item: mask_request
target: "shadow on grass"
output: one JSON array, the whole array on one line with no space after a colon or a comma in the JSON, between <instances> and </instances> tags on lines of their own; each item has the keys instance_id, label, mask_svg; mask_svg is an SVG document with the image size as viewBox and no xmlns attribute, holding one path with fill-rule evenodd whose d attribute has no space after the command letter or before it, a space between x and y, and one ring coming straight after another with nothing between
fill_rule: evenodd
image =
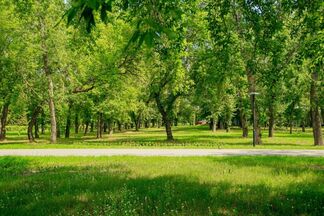
<instances>
[{"instance_id":1,"label":"shadow on grass","mask_svg":"<svg viewBox=\"0 0 324 216\"><path fill-rule=\"evenodd\" d=\"M243 168L250 167L252 168L257 167L261 167L265 169L271 169L274 176L281 174L297 176L305 172L309 173L320 174L324 179L324 160L320 157L301 157L303 158L284 156L241 156L239 157L210 157L209 159L215 163L219 165L221 163L225 164L229 164L238 168ZM320 181L324 183L323 179Z\"/></svg>"},{"instance_id":2,"label":"shadow on grass","mask_svg":"<svg viewBox=\"0 0 324 216\"><path fill-rule=\"evenodd\" d=\"M0 189L0 211L2 215L251 215L321 215L324 210L324 192L318 190L318 184L321 180L316 178L313 182L298 183L278 188L271 188L264 184L257 183L253 185L239 185L229 181L221 181L210 184L205 184L190 176L170 175L151 177L139 176L135 178L129 170L122 164L118 164L101 167L81 167L69 166L45 169L41 169L26 176L28 165L28 160L13 158L5 158L0 161L0 170L13 170L20 166L16 173L22 173L14 177L8 172L2 175ZM233 158L228 161L231 163L240 163ZM262 165L272 165L263 160Z\"/></svg>"}]
</instances>

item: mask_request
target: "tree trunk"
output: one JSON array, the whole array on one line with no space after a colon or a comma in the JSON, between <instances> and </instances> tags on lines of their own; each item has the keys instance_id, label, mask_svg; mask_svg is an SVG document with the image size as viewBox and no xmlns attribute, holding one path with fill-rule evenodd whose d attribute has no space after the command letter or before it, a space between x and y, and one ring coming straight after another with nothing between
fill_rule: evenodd
<instances>
[{"instance_id":1,"label":"tree trunk","mask_svg":"<svg viewBox=\"0 0 324 216\"><path fill-rule=\"evenodd\" d=\"M95 121L91 120L90 128L90 132L94 132L94 122Z\"/></svg>"},{"instance_id":2,"label":"tree trunk","mask_svg":"<svg viewBox=\"0 0 324 216\"><path fill-rule=\"evenodd\" d=\"M293 124L291 120L290 125L289 133L292 134L293 126Z\"/></svg>"},{"instance_id":3,"label":"tree trunk","mask_svg":"<svg viewBox=\"0 0 324 216\"><path fill-rule=\"evenodd\" d=\"M35 107L32 112L29 118L28 126L27 131L28 138L30 142L34 142L35 140L35 138L33 134L33 126L35 126L36 125L37 117L41 110L41 107Z\"/></svg>"},{"instance_id":4,"label":"tree trunk","mask_svg":"<svg viewBox=\"0 0 324 216\"><path fill-rule=\"evenodd\" d=\"M103 130L103 113L98 113L97 122L97 138L102 138Z\"/></svg>"},{"instance_id":5,"label":"tree trunk","mask_svg":"<svg viewBox=\"0 0 324 216\"><path fill-rule=\"evenodd\" d=\"M7 120L9 109L9 103L5 103L3 106L1 115L0 126L0 141L5 140L6 138L6 128Z\"/></svg>"},{"instance_id":6,"label":"tree trunk","mask_svg":"<svg viewBox=\"0 0 324 216\"><path fill-rule=\"evenodd\" d=\"M255 95L250 95L250 100L252 111L252 112L254 115L254 122L253 126L255 143L256 145L261 144L262 144L261 135L261 129L259 125L259 116L258 107L255 101ZM253 74L250 72L248 72L247 75L249 87L249 93L256 92L255 82L255 78Z\"/></svg>"},{"instance_id":7,"label":"tree trunk","mask_svg":"<svg viewBox=\"0 0 324 216\"><path fill-rule=\"evenodd\" d=\"M106 121L105 120L103 128L103 132L106 133L107 131L108 125Z\"/></svg>"},{"instance_id":8,"label":"tree trunk","mask_svg":"<svg viewBox=\"0 0 324 216\"><path fill-rule=\"evenodd\" d=\"M72 105L70 102L69 105L68 110L66 123L65 134L65 138L69 138L70 136L71 119L71 111Z\"/></svg>"},{"instance_id":9,"label":"tree trunk","mask_svg":"<svg viewBox=\"0 0 324 216\"><path fill-rule=\"evenodd\" d=\"M118 127L118 131L121 131L122 129L122 124L118 121L117 123Z\"/></svg>"},{"instance_id":10,"label":"tree trunk","mask_svg":"<svg viewBox=\"0 0 324 216\"><path fill-rule=\"evenodd\" d=\"M37 117L35 121L35 126L34 130L35 134L35 138L38 139L39 137L39 128L38 124L39 126L37 119Z\"/></svg>"},{"instance_id":11,"label":"tree trunk","mask_svg":"<svg viewBox=\"0 0 324 216\"><path fill-rule=\"evenodd\" d=\"M248 136L248 127L247 120L245 112L244 113L242 106L239 111L240 115L240 120L242 131L242 136L243 138L247 138Z\"/></svg>"},{"instance_id":12,"label":"tree trunk","mask_svg":"<svg viewBox=\"0 0 324 216\"><path fill-rule=\"evenodd\" d=\"M270 105L269 110L269 130L268 137L273 137L274 131L274 127L275 117L273 105Z\"/></svg>"},{"instance_id":13,"label":"tree trunk","mask_svg":"<svg viewBox=\"0 0 324 216\"><path fill-rule=\"evenodd\" d=\"M97 116L97 137L99 140L100 136L100 113L98 113Z\"/></svg>"},{"instance_id":14,"label":"tree trunk","mask_svg":"<svg viewBox=\"0 0 324 216\"><path fill-rule=\"evenodd\" d=\"M305 120L303 118L302 123L302 132L305 132Z\"/></svg>"},{"instance_id":15,"label":"tree trunk","mask_svg":"<svg viewBox=\"0 0 324 216\"><path fill-rule=\"evenodd\" d=\"M75 134L78 134L79 132L79 125L80 127L79 122L79 115L77 111L75 114L75 122L74 120L75 126Z\"/></svg>"},{"instance_id":16,"label":"tree trunk","mask_svg":"<svg viewBox=\"0 0 324 216\"><path fill-rule=\"evenodd\" d=\"M43 110L41 120L41 134L44 135L45 133L45 115Z\"/></svg>"},{"instance_id":17,"label":"tree trunk","mask_svg":"<svg viewBox=\"0 0 324 216\"><path fill-rule=\"evenodd\" d=\"M197 125L196 124L196 114L194 112L192 122L193 126Z\"/></svg>"},{"instance_id":18,"label":"tree trunk","mask_svg":"<svg viewBox=\"0 0 324 216\"><path fill-rule=\"evenodd\" d=\"M172 133L171 125L171 121L166 115L164 116L163 117L163 121L164 119L165 126L167 137L167 141L174 141L174 139Z\"/></svg>"},{"instance_id":19,"label":"tree trunk","mask_svg":"<svg viewBox=\"0 0 324 216\"><path fill-rule=\"evenodd\" d=\"M61 123L57 122L57 129L56 138L60 138L61 136L61 131L60 124Z\"/></svg>"},{"instance_id":20,"label":"tree trunk","mask_svg":"<svg viewBox=\"0 0 324 216\"><path fill-rule=\"evenodd\" d=\"M138 131L139 131L140 125L140 114L138 117L136 117L134 124L135 122L135 130Z\"/></svg>"},{"instance_id":21,"label":"tree trunk","mask_svg":"<svg viewBox=\"0 0 324 216\"><path fill-rule=\"evenodd\" d=\"M100 113L100 138L104 137L103 136L103 128L104 124L103 113Z\"/></svg>"},{"instance_id":22,"label":"tree trunk","mask_svg":"<svg viewBox=\"0 0 324 216\"><path fill-rule=\"evenodd\" d=\"M85 125L84 135L87 135L89 126L89 121L86 121L86 127Z\"/></svg>"},{"instance_id":23,"label":"tree trunk","mask_svg":"<svg viewBox=\"0 0 324 216\"><path fill-rule=\"evenodd\" d=\"M52 143L56 143L57 133L57 126L55 110L54 99L54 88L52 78L50 74L49 73L49 69L47 63L47 53L44 58L44 67L46 72L47 70L46 74L48 81L48 89L49 99L48 97L49 105L50 115L51 129L50 142Z\"/></svg>"},{"instance_id":24,"label":"tree trunk","mask_svg":"<svg viewBox=\"0 0 324 216\"><path fill-rule=\"evenodd\" d=\"M315 70L312 74L312 78L310 96L311 114L312 120L312 124L314 141L314 145L324 145L323 140L321 128L321 122L320 105L320 101L318 95L317 88L318 76L318 72L316 71Z\"/></svg>"},{"instance_id":25,"label":"tree trunk","mask_svg":"<svg viewBox=\"0 0 324 216\"><path fill-rule=\"evenodd\" d=\"M217 129L217 119L215 118L211 118L213 119L212 122L212 132L215 133Z\"/></svg>"}]
</instances>

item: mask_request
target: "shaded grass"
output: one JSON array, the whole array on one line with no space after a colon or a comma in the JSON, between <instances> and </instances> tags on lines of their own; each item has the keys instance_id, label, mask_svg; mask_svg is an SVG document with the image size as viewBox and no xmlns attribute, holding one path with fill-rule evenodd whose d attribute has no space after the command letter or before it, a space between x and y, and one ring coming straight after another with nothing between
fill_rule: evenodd
<instances>
[{"instance_id":1,"label":"shaded grass","mask_svg":"<svg viewBox=\"0 0 324 216\"><path fill-rule=\"evenodd\" d=\"M189 157L182 158L160 157L38 157L2 157L0 161L0 215L7 215L252 215L322 215L324 208L324 162L323 158L271 157L203 157L199 158Z\"/></svg>"},{"instance_id":2,"label":"shaded grass","mask_svg":"<svg viewBox=\"0 0 324 216\"><path fill-rule=\"evenodd\" d=\"M28 143L26 135L21 132L18 136L17 127L14 128L8 132L8 140L0 143L0 148L221 148L252 148L252 135L251 130L248 138L242 138L240 128L232 129L228 134L225 130L220 130L213 134L206 126L185 127L181 126L173 128L175 140L174 142L167 142L165 139L165 132L163 128L157 129L158 128L142 129L138 132L132 131L128 131L118 132L112 135L105 134L103 139L96 139L93 133L86 136L82 134L72 134L71 138L67 139L62 138L58 140L58 143L53 145L49 145L49 141L48 134L42 135L40 139L35 143ZM324 149L324 147L317 147L313 146L313 139L311 130L309 129L304 133L300 131L296 131L292 134L289 134L285 129L276 130L275 137L269 139L267 136L266 129L263 133L263 145L258 146L255 148L278 149Z\"/></svg>"}]
</instances>

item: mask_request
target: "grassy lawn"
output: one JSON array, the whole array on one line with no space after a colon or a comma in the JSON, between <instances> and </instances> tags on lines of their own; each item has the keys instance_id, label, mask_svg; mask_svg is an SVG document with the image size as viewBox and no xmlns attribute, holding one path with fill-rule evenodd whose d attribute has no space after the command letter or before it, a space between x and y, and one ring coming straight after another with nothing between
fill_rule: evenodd
<instances>
[{"instance_id":1,"label":"grassy lawn","mask_svg":"<svg viewBox=\"0 0 324 216\"><path fill-rule=\"evenodd\" d=\"M112 135L105 135L103 139L96 139L93 133L86 136L82 134L72 134L71 138L67 139L59 139L57 144L49 144L48 134L42 135L40 139L35 143L29 143L26 138L25 129L17 127L9 127L8 134L8 139L0 144L0 149L23 148L223 148L252 148L252 133L250 130L249 138L241 138L241 129L232 129L228 134L225 130L220 130L213 134L206 126L200 126L190 127L190 126L173 127L175 142L165 142L165 132L163 128L157 129L158 128L142 129L138 132L132 131L122 132L118 132ZM289 134L287 130L277 130L274 138L268 138L266 129L263 132L263 144L255 148L264 149L324 149L324 147L314 147L311 128L304 133L299 129L295 129L293 134Z\"/></svg>"},{"instance_id":2,"label":"grassy lawn","mask_svg":"<svg viewBox=\"0 0 324 216\"><path fill-rule=\"evenodd\" d=\"M13 157L1 157L0 162L0 215L252 215L323 215L324 209L324 162L323 158L273 157L202 157L198 158L188 157L182 158L158 157Z\"/></svg>"}]
</instances>

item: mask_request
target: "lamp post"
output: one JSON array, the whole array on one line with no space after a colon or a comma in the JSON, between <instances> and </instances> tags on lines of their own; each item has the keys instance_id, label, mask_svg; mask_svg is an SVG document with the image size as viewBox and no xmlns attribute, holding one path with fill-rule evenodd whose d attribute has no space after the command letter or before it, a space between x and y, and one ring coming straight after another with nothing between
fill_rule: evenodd
<instances>
[{"instance_id":1,"label":"lamp post","mask_svg":"<svg viewBox=\"0 0 324 216\"><path fill-rule=\"evenodd\" d=\"M257 92L252 92L251 91L250 96L252 96L252 102L253 118L253 147L255 147L256 141L256 115L255 100L255 96L260 94Z\"/></svg>"}]
</instances>

